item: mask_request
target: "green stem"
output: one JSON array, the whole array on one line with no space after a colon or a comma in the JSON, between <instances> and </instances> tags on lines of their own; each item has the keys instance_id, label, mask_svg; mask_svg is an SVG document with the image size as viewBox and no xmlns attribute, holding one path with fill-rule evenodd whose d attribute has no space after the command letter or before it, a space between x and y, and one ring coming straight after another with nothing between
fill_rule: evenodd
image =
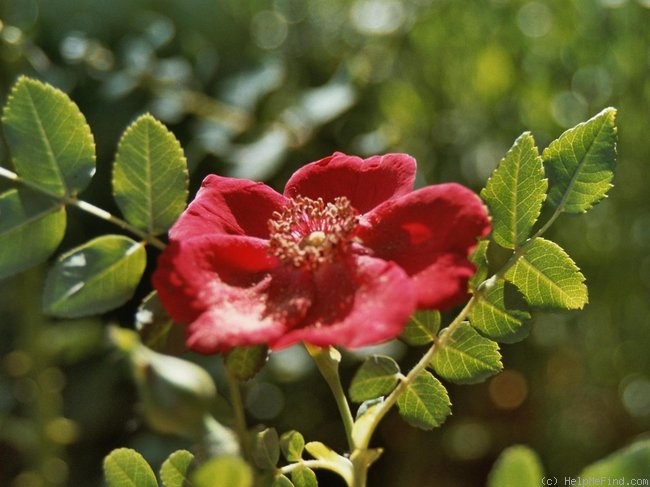
<instances>
[{"instance_id":1,"label":"green stem","mask_svg":"<svg viewBox=\"0 0 650 487\"><path fill-rule=\"evenodd\" d=\"M22 179L15 173L0 166L0 176L23 185L43 194L61 202L62 204L74 206L101 219L109 222L137 236L149 244L161 250L165 250L166 244L158 238L143 231L125 221L98 207L85 201L79 199L75 196L63 196L55 194L37 185Z\"/></svg>"},{"instance_id":2,"label":"green stem","mask_svg":"<svg viewBox=\"0 0 650 487\"><path fill-rule=\"evenodd\" d=\"M245 456L248 460L252 459L251 445L249 439L248 431L241 392L240 383L232 372L226 367L226 375L230 396L231 404L234 413L235 429L240 444Z\"/></svg>"},{"instance_id":3,"label":"green stem","mask_svg":"<svg viewBox=\"0 0 650 487\"><path fill-rule=\"evenodd\" d=\"M340 360L340 355L338 351L331 347L324 349L305 344L308 351L331 390L338 408L344 427L348 444L351 452L355 449L355 445L352 435L352 431L354 420L343 388L341 384L338 368Z\"/></svg>"},{"instance_id":4,"label":"green stem","mask_svg":"<svg viewBox=\"0 0 650 487\"><path fill-rule=\"evenodd\" d=\"M338 469L331 464L333 463L322 460L300 460L300 461L286 465L280 468L280 472L283 474L291 473L294 470L300 466L303 466L312 469L322 469L329 470L336 473L340 473Z\"/></svg>"},{"instance_id":5,"label":"green stem","mask_svg":"<svg viewBox=\"0 0 650 487\"><path fill-rule=\"evenodd\" d=\"M436 339L433 344L406 376L402 378L398 385L385 399L374 413L372 423L366 428L367 434L361 438L357 438L358 442L356 446L360 450L367 450L372 436L379 423L383 418L396 403L398 399L415 380L420 373L424 371L440 348L443 348L447 340L465 319L475 304L477 299L474 295L447 328L448 332Z\"/></svg>"}]
</instances>

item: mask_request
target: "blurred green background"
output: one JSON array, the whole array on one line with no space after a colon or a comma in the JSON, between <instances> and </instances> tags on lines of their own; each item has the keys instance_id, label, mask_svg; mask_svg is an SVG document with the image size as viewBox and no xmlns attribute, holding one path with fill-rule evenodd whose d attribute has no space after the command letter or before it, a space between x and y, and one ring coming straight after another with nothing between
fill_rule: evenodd
<instances>
[{"instance_id":1,"label":"blurred green background","mask_svg":"<svg viewBox=\"0 0 650 487\"><path fill-rule=\"evenodd\" d=\"M97 139L98 176L81 197L117 213L110 197L110 166L120 132L138 115L149 110L173 130L186 150L194 189L209 172L267 181L278 189L295 168L337 150L362 155L396 151L411 153L419 161L419 184L458 180L478 191L519 133L531 129L541 150L564 130L611 105L618 107L619 157L614 189L609 198L586 216L560 218L550 235L573 256L587 277L591 304L577 313L536 313L528 340L502 347L506 372L478 386L450 387L454 413L442 428L428 434L408 427L394 413L387 417L374 441L386 451L371 471L370 486L481 486L498 452L512 443L526 443L539 451L548 473L560 477L575 475L587 464L645 434L650 428L650 175L650 0L453 1L449 0L149 0L0 0L0 102L20 73L35 77L67 91L85 114ZM132 304L98 319L66 322L45 318L38 312L45 267L0 282L0 486L101 486L101 460L113 447L137 447L155 466L182 441L156 436L141 421L127 368L106 343L103 330L109 322L131 327L137 303L151 288L145 280ZM329 392L299 348L274 355L263 373L245 387L250 423L263 422L283 430L299 429L309 441L319 439L343 451L345 439ZM114 228L72 210L63 250ZM388 350L408 366L419 354L393 343ZM219 378L219 358L200 359ZM334 476L318 474L322 485L343 486ZM359 358L347 356L344 373L349 378ZM4 144L0 144L0 163L10 167Z\"/></svg>"}]
</instances>

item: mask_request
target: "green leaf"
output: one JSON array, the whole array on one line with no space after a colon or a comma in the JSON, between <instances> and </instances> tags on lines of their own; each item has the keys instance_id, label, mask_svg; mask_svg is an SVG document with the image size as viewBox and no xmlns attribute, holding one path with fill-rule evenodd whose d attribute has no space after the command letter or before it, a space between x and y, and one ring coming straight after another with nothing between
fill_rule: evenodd
<instances>
[{"instance_id":1,"label":"green leaf","mask_svg":"<svg viewBox=\"0 0 650 487\"><path fill-rule=\"evenodd\" d=\"M492 468L488 478L488 487L537 487L542 485L543 475L544 475L540 461L536 453L528 447L520 445L510 447L503 451Z\"/></svg>"},{"instance_id":2,"label":"green leaf","mask_svg":"<svg viewBox=\"0 0 650 487\"><path fill-rule=\"evenodd\" d=\"M389 394L397 384L400 372L398 364L391 357L376 355L370 355L357 371L351 383L349 390L351 399L356 402L362 402L366 400Z\"/></svg>"},{"instance_id":3,"label":"green leaf","mask_svg":"<svg viewBox=\"0 0 650 487\"><path fill-rule=\"evenodd\" d=\"M163 463L160 470L160 477L164 487L191 487L191 483L189 479L188 472L194 458L193 454L186 450L179 450L172 453Z\"/></svg>"},{"instance_id":4,"label":"green leaf","mask_svg":"<svg viewBox=\"0 0 650 487\"><path fill-rule=\"evenodd\" d=\"M487 255L490 241L486 239L479 241L474 251L470 254L469 259L476 267L476 271L469 281L469 286L472 292L478 288L481 283L487 279L489 271L489 265Z\"/></svg>"},{"instance_id":5,"label":"green leaf","mask_svg":"<svg viewBox=\"0 0 650 487\"><path fill-rule=\"evenodd\" d=\"M195 487L213 487L217 486L240 487L252 487L253 483L253 474L251 469L242 458L235 456L220 456L210 460L199 467L192 476L191 479Z\"/></svg>"},{"instance_id":6,"label":"green leaf","mask_svg":"<svg viewBox=\"0 0 650 487\"><path fill-rule=\"evenodd\" d=\"M157 487L158 485L154 472L141 454L134 450L126 448L121 448L112 451L104 460L103 465L104 473L106 481L109 487Z\"/></svg>"},{"instance_id":7,"label":"green leaf","mask_svg":"<svg viewBox=\"0 0 650 487\"><path fill-rule=\"evenodd\" d=\"M150 115L145 113L127 128L119 142L113 170L113 193L119 208L128 222L152 235L160 234L167 231L185 208L188 194L188 176L187 165L181 146L175 137L165 126Z\"/></svg>"},{"instance_id":8,"label":"green leaf","mask_svg":"<svg viewBox=\"0 0 650 487\"><path fill-rule=\"evenodd\" d=\"M452 382L459 384L471 384L480 382L502 370L501 357L497 343L478 334L470 324L465 322L460 324L452 333L446 328L440 336L439 347L433 357L431 365L440 376Z\"/></svg>"},{"instance_id":9,"label":"green leaf","mask_svg":"<svg viewBox=\"0 0 650 487\"><path fill-rule=\"evenodd\" d=\"M505 303L505 282L500 279L495 279L487 282L485 286L480 293L476 294L477 299L474 306L471 310L469 316L470 321L473 327L480 331L484 335L498 341L510 341L510 337L515 337L521 329L524 321L530 319L530 314L524 311L509 309Z\"/></svg>"},{"instance_id":10,"label":"green leaf","mask_svg":"<svg viewBox=\"0 0 650 487\"><path fill-rule=\"evenodd\" d=\"M413 426L426 430L432 429L441 425L451 412L451 405L447 391L443 385L431 374L427 370L418 375L412 383L407 386L405 392L398 397L397 404L399 412L403 419Z\"/></svg>"},{"instance_id":11,"label":"green leaf","mask_svg":"<svg viewBox=\"0 0 650 487\"><path fill-rule=\"evenodd\" d=\"M283 475L279 475L279 476L275 478L271 487L295 487L293 483L287 477Z\"/></svg>"},{"instance_id":12,"label":"green leaf","mask_svg":"<svg viewBox=\"0 0 650 487\"><path fill-rule=\"evenodd\" d=\"M12 189L0 195L0 279L18 273L43 262L56 250L64 236L66 225L66 213L63 205L28 189Z\"/></svg>"},{"instance_id":13,"label":"green leaf","mask_svg":"<svg viewBox=\"0 0 650 487\"><path fill-rule=\"evenodd\" d=\"M529 237L531 229L539 216L542 204L546 197L547 181L544 177L544 171L541 158L532 135L528 131L519 137L489 179L481 195L489 207L492 218L492 239L504 248L513 249L521 244Z\"/></svg>"},{"instance_id":14,"label":"green leaf","mask_svg":"<svg viewBox=\"0 0 650 487\"><path fill-rule=\"evenodd\" d=\"M97 238L62 255L48 274L43 297L44 308L47 313L61 317L77 317L101 313L115 308L123 304L131 298L140 280L146 266L146 255L143 244L122 236L108 235Z\"/></svg>"},{"instance_id":15,"label":"green leaf","mask_svg":"<svg viewBox=\"0 0 650 487\"><path fill-rule=\"evenodd\" d=\"M439 329L441 320L439 312L434 310L421 310L414 313L410 318L400 337L400 339L409 345L414 346L426 345L433 342Z\"/></svg>"},{"instance_id":16,"label":"green leaf","mask_svg":"<svg viewBox=\"0 0 650 487\"><path fill-rule=\"evenodd\" d=\"M95 172L95 147L90 128L76 104L63 92L47 84L23 76L18 79L11 91L3 115L6 136L17 174L26 182L59 197L73 195L86 188Z\"/></svg>"},{"instance_id":17,"label":"green leaf","mask_svg":"<svg viewBox=\"0 0 650 487\"><path fill-rule=\"evenodd\" d=\"M522 293L529 304L533 306L555 307L569 309L581 309L588 301L587 287L584 283L585 278L571 259L562 248L553 242L540 238L536 238L525 246L525 252L505 274L505 279L515 285Z\"/></svg>"},{"instance_id":18,"label":"green leaf","mask_svg":"<svg viewBox=\"0 0 650 487\"><path fill-rule=\"evenodd\" d=\"M248 346L235 348L226 355L225 362L227 368L238 380L245 381L254 377L263 367L267 361L268 353L268 348L264 345Z\"/></svg>"},{"instance_id":19,"label":"green leaf","mask_svg":"<svg viewBox=\"0 0 650 487\"><path fill-rule=\"evenodd\" d=\"M584 213L605 197L612 185L613 173L616 157L616 142L617 130L615 125L616 109L609 107L586 122L566 131L543 151L543 158L549 180L549 191L548 198L551 204L568 213Z\"/></svg>"},{"instance_id":20,"label":"green leaf","mask_svg":"<svg viewBox=\"0 0 650 487\"><path fill-rule=\"evenodd\" d=\"M318 483L317 478L314 472L310 468L300 465L291 471L291 479L295 486L296 487L317 487Z\"/></svg>"},{"instance_id":21,"label":"green leaf","mask_svg":"<svg viewBox=\"0 0 650 487\"><path fill-rule=\"evenodd\" d=\"M253 452L253 459L258 467L262 469L274 469L279 460L280 454L279 438L276 430L271 427L257 433L255 437Z\"/></svg>"},{"instance_id":22,"label":"green leaf","mask_svg":"<svg viewBox=\"0 0 650 487\"><path fill-rule=\"evenodd\" d=\"M591 465L586 467L580 475L584 478L590 477L597 478L606 477L618 479L622 477L630 479L646 479L650 478L650 440L646 439L634 443Z\"/></svg>"},{"instance_id":23,"label":"green leaf","mask_svg":"<svg viewBox=\"0 0 650 487\"><path fill-rule=\"evenodd\" d=\"M164 308L156 291L153 291L145 297L138 308L135 317L135 327L139 334L142 343L151 349L159 352L174 355L178 355L186 350L185 343L185 328L175 323Z\"/></svg>"},{"instance_id":24,"label":"green leaf","mask_svg":"<svg viewBox=\"0 0 650 487\"><path fill-rule=\"evenodd\" d=\"M287 460L291 462L298 462L302 457L303 450L305 445L305 442L302 434L295 430L291 430L281 435L280 440L280 445L282 452Z\"/></svg>"}]
</instances>

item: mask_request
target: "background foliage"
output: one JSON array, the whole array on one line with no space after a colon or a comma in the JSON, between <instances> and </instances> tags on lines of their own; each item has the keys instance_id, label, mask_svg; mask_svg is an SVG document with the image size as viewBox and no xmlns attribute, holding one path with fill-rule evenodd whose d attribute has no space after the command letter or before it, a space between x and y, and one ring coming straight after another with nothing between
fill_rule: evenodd
<instances>
[{"instance_id":1,"label":"background foliage","mask_svg":"<svg viewBox=\"0 0 650 487\"><path fill-rule=\"evenodd\" d=\"M267 180L279 188L296 167L337 150L364 155L388 151L408 151L419 161L419 184L457 180L479 190L517 136L529 129L542 149L565 129L611 105L618 107L619 152L615 191L586 218L562 217L550 232L580 266L590 289L590 304L581 313L535 314L527 341L502 348L505 371L482 385L449 386L454 414L441 429L426 433L405 427L395 414L388 416L375 440L388 450L371 472L370 486L429 485L434 477L438 486L482 485L497 454L512 443L526 443L539 452L548 474L569 476L650 429L650 313L647 296L650 285L650 210L647 164L650 98L650 3L646 0L582 0L452 2L448 0L367 0L183 1L3 0L0 4L0 101L4 104L8 90L20 73L35 77L68 91L86 116L97 139L97 175L81 196L118 214L110 195L110 168L122 130L147 110L175 132L187 154L192 191L208 172ZM67 321L44 318L39 311L45 276L43 267L0 283L0 485L101 485L101 459L115 447L132 446L157 466L174 448L186 446L174 439L163 442L140 423L127 368L105 344L103 330L110 321L130 326L138 303L149 291L146 280L135 299L119 313L107 313L102 320ZM276 355L261 375L247 385L247 411L257 422L272 421L280 431L294 429L342 450L345 442L329 393L299 348ZM117 229L71 209L63 250ZM394 343L386 352L409 364L405 349ZM219 360L203 361L223 385ZM349 378L361 357L347 356ZM337 479L320 474L322 485L341 485ZM8 167L4 145L0 143L0 163Z\"/></svg>"}]
</instances>

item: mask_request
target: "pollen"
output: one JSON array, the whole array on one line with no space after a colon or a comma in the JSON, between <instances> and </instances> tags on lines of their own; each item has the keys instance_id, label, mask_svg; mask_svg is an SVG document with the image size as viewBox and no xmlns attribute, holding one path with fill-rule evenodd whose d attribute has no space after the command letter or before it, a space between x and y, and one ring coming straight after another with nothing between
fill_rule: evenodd
<instances>
[{"instance_id":1,"label":"pollen","mask_svg":"<svg viewBox=\"0 0 650 487\"><path fill-rule=\"evenodd\" d=\"M298 196L291 200L288 206L279 212L275 212L268 223L270 234L270 252L284 262L299 268L303 267L313 269L324 263L331 262L348 250L350 244L353 240L353 234L358 222L358 213L351 205L349 200L344 197L337 197L331 202L325 203L322 198L314 199Z\"/></svg>"}]
</instances>

